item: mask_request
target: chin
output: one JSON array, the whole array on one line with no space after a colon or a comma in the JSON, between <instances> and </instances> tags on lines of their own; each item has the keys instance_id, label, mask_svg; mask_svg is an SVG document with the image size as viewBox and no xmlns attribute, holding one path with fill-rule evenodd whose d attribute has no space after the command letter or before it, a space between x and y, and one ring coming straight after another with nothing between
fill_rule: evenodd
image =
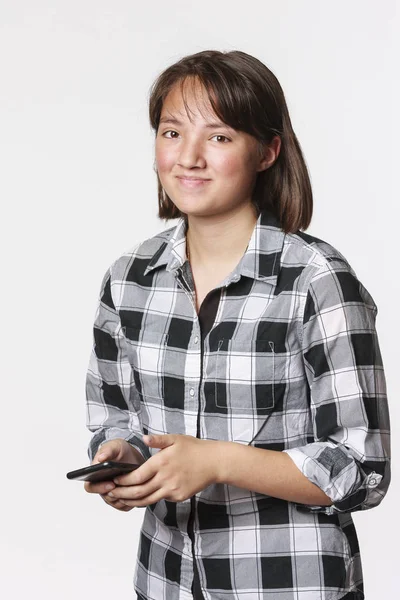
<instances>
[{"instance_id":1,"label":"chin","mask_svg":"<svg viewBox=\"0 0 400 600\"><path fill-rule=\"evenodd\" d=\"M213 208L212 204L208 202L203 202L199 199L194 199L190 201L184 202L186 201L180 202L174 202L170 196L171 199L174 203L177 208L182 212L188 214L208 214L212 212Z\"/></svg>"}]
</instances>

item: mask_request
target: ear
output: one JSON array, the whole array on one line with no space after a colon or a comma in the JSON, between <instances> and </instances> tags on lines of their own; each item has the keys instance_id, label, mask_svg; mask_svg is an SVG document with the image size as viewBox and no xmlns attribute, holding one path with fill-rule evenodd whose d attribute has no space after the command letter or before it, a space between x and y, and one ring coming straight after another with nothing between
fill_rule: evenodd
<instances>
[{"instance_id":1,"label":"ear","mask_svg":"<svg viewBox=\"0 0 400 600\"><path fill-rule=\"evenodd\" d=\"M264 144L260 147L259 154L259 162L257 170L258 172L263 171L271 167L277 159L279 155L281 147L281 139L279 136L275 136L269 144Z\"/></svg>"}]
</instances>

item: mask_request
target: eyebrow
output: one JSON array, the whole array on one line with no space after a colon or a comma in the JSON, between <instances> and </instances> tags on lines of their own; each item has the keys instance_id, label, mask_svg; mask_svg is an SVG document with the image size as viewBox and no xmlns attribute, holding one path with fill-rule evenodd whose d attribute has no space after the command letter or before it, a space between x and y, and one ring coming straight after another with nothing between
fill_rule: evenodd
<instances>
[{"instance_id":1,"label":"eyebrow","mask_svg":"<svg viewBox=\"0 0 400 600\"><path fill-rule=\"evenodd\" d=\"M183 124L181 121L175 118L171 117L161 117L159 123L167 123L175 125L182 126ZM218 127L226 127L230 129L231 129L229 126L224 123L220 121L212 121L214 122L209 122L203 126L207 129Z\"/></svg>"}]
</instances>

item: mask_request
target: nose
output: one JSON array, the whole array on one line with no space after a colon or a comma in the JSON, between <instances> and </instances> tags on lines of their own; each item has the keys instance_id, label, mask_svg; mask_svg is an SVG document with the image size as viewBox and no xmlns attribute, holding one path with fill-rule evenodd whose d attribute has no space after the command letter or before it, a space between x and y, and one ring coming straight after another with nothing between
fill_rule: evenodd
<instances>
[{"instance_id":1,"label":"nose","mask_svg":"<svg viewBox=\"0 0 400 600\"><path fill-rule=\"evenodd\" d=\"M189 169L195 167L199 167L203 168L206 164L206 160L204 154L204 150L203 145L199 142L193 139L191 140L188 139L181 143L180 147L180 151L178 157L178 165L186 169Z\"/></svg>"}]
</instances>

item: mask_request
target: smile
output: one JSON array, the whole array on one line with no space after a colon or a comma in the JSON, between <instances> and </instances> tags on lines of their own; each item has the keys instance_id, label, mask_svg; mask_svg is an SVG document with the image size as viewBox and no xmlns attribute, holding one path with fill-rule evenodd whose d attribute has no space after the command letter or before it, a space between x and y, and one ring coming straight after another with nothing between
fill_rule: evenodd
<instances>
[{"instance_id":1,"label":"smile","mask_svg":"<svg viewBox=\"0 0 400 600\"><path fill-rule=\"evenodd\" d=\"M182 185L187 188L196 188L200 187L209 182L210 182L210 180L204 179L195 179L183 178L179 177L177 178L181 185Z\"/></svg>"}]
</instances>

